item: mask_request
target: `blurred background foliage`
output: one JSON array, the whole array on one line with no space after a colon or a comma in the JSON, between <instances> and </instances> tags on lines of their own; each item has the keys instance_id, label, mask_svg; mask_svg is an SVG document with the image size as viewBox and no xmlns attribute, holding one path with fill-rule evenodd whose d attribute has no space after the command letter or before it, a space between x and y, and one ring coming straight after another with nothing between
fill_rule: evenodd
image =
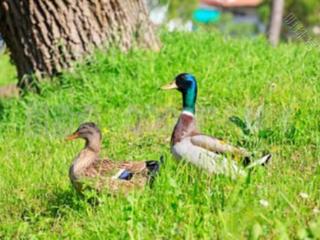
<instances>
[{"instance_id":1,"label":"blurred background foliage","mask_svg":"<svg viewBox=\"0 0 320 240\"><path fill-rule=\"evenodd\" d=\"M292 13L306 26L318 24L319 26L320 22L320 1L318 0L302 0L296 1L298 0L286 0L286 14L290 14Z\"/></svg>"},{"instance_id":2,"label":"blurred background foliage","mask_svg":"<svg viewBox=\"0 0 320 240\"><path fill-rule=\"evenodd\" d=\"M286 4L285 15L294 14L298 20L306 26L310 26L320 24L320 0L286 0ZM149 2L150 6L154 7L158 5L164 5L168 4L169 13L168 16L170 18L180 17L184 19L190 18L194 9L198 6L199 2L198 0L150 0ZM271 0L265 0L259 8L259 12L262 20L267 24L269 17Z\"/></svg>"}]
</instances>

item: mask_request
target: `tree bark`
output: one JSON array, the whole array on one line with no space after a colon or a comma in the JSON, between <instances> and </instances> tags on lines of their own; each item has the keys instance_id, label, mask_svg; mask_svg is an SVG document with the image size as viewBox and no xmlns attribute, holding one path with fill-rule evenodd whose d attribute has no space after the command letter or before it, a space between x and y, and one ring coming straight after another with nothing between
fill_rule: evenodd
<instances>
[{"instance_id":1,"label":"tree bark","mask_svg":"<svg viewBox=\"0 0 320 240\"><path fill-rule=\"evenodd\" d=\"M0 30L11 53L12 58L17 67L18 76L20 80L18 85L23 88L30 82L24 80L26 75L33 74L43 76L52 76L59 72L63 69L71 67L73 61L81 59L86 53L91 53L94 48L104 46L108 47L115 44L125 51L136 45L146 47L154 50L158 50L160 46L159 41L155 34L149 21L147 11L143 0L0 0Z\"/></svg>"},{"instance_id":2,"label":"tree bark","mask_svg":"<svg viewBox=\"0 0 320 240\"><path fill-rule=\"evenodd\" d=\"M273 46L277 46L279 43L281 34L282 24L284 9L284 0L272 0L271 9L271 13L269 26L269 30L268 32L269 36L268 37L269 41Z\"/></svg>"}]
</instances>

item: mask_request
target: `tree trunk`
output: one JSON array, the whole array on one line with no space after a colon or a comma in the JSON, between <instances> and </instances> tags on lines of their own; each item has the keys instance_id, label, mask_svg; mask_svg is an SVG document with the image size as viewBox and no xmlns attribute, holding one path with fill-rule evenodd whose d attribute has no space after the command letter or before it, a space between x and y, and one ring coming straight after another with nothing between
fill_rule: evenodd
<instances>
[{"instance_id":1,"label":"tree trunk","mask_svg":"<svg viewBox=\"0 0 320 240\"><path fill-rule=\"evenodd\" d=\"M268 39L269 37L269 41L273 46L277 46L280 40L282 24L284 8L284 0L272 0L270 21L269 26L269 34Z\"/></svg>"},{"instance_id":2,"label":"tree trunk","mask_svg":"<svg viewBox=\"0 0 320 240\"><path fill-rule=\"evenodd\" d=\"M149 22L147 11L143 0L0 0L0 30L11 53L11 56L17 67L20 87L25 87L29 82L23 80L26 75L33 74L43 76L51 76L62 71L60 70L70 67L73 61L78 60L86 53L91 53L95 47L108 46L115 44L125 51L135 45L135 44L155 50L159 50L160 44Z\"/></svg>"}]
</instances>

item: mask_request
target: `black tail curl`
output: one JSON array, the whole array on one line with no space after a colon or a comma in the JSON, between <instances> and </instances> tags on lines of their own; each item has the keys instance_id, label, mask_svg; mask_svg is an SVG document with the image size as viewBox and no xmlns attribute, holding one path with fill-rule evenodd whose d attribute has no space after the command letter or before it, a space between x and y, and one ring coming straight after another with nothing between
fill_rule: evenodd
<instances>
[{"instance_id":1,"label":"black tail curl","mask_svg":"<svg viewBox=\"0 0 320 240\"><path fill-rule=\"evenodd\" d=\"M148 170L149 182L150 186L152 186L155 179L160 170L161 165L165 164L164 163L164 158L165 157L161 156L159 161L153 160L146 161L146 166Z\"/></svg>"}]
</instances>

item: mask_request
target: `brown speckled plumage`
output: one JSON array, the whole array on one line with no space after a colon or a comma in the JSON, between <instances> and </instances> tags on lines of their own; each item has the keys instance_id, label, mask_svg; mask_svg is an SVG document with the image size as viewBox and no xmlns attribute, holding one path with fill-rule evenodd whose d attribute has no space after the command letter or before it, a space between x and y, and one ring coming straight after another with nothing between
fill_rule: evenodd
<instances>
[{"instance_id":1,"label":"brown speckled plumage","mask_svg":"<svg viewBox=\"0 0 320 240\"><path fill-rule=\"evenodd\" d=\"M97 159L88 166L77 173L72 171L72 165L70 168L70 178L72 183L76 190L80 192L83 190L83 186L86 182L90 182L89 187L99 191L106 189L112 192L117 191L126 191L130 188L141 188L147 184L148 180L148 170L145 162L119 162L108 160L101 160ZM124 170L124 169L134 173L133 177L129 180L123 180L116 178L114 178L118 172Z\"/></svg>"},{"instance_id":2,"label":"brown speckled plumage","mask_svg":"<svg viewBox=\"0 0 320 240\"><path fill-rule=\"evenodd\" d=\"M111 193L120 191L125 193L131 189L142 188L149 182L152 171L156 171L159 169L153 169L148 167L147 161L112 161L108 159L100 159L99 157L101 141L101 134L99 129L92 123L87 123L81 125L77 131L69 137L69 141L76 138L83 138L86 142L85 148L77 155L69 169L69 176L73 185L78 192L82 192L87 188L99 191L103 191L105 190ZM133 176L129 179L120 179L118 175L124 171L128 171ZM157 162L153 163L157 165Z\"/></svg>"}]
</instances>

